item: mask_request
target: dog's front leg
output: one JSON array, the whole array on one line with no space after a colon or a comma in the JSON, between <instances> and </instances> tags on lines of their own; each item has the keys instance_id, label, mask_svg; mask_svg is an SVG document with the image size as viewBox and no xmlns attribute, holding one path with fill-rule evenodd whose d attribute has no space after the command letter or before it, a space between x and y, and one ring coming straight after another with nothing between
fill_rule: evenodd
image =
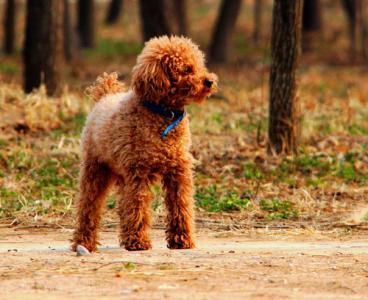
<instances>
[{"instance_id":1,"label":"dog's front leg","mask_svg":"<svg viewBox=\"0 0 368 300\"><path fill-rule=\"evenodd\" d=\"M121 230L120 235L120 245L131 251L140 250L147 250L151 248L151 243L148 235L151 221L150 212L150 207L152 196L148 183L146 180L138 178L125 178L125 180L119 180L118 183L119 205L118 209L119 213Z\"/></svg>"},{"instance_id":2,"label":"dog's front leg","mask_svg":"<svg viewBox=\"0 0 368 300\"><path fill-rule=\"evenodd\" d=\"M163 181L164 189L166 193L165 199L165 203L167 210L167 222L166 237L169 249L185 249L194 248L195 244L193 240L193 189L192 174L190 164L188 163L180 166L164 176Z\"/></svg>"}]
</instances>

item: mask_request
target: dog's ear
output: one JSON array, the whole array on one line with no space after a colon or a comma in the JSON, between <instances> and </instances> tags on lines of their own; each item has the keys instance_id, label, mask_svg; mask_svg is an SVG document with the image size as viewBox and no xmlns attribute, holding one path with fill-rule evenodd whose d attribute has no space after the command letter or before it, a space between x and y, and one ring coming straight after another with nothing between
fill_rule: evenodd
<instances>
[{"instance_id":1,"label":"dog's ear","mask_svg":"<svg viewBox=\"0 0 368 300\"><path fill-rule=\"evenodd\" d=\"M150 101L157 102L161 99L166 96L169 90L170 86L170 82L164 69L162 62L162 58L156 58L148 59L150 58L143 59L133 68L132 81L132 89L139 97Z\"/></svg>"}]
</instances>

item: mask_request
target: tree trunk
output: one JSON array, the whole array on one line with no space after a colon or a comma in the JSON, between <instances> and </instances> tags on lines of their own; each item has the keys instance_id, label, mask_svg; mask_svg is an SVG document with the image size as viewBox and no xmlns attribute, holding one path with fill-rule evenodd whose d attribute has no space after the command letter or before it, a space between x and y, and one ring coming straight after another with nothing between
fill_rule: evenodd
<instances>
[{"instance_id":1,"label":"tree trunk","mask_svg":"<svg viewBox=\"0 0 368 300\"><path fill-rule=\"evenodd\" d=\"M165 4L165 0L140 0L140 10L142 29L142 33L144 41L151 39L152 37L171 34L172 32L165 14L166 8Z\"/></svg>"},{"instance_id":2,"label":"tree trunk","mask_svg":"<svg viewBox=\"0 0 368 300\"><path fill-rule=\"evenodd\" d=\"M118 20L121 13L122 8L123 4L123 0L111 0L110 4L108 8L107 14L105 19L105 23L109 25L115 24Z\"/></svg>"},{"instance_id":3,"label":"tree trunk","mask_svg":"<svg viewBox=\"0 0 368 300\"><path fill-rule=\"evenodd\" d=\"M365 32L362 14L363 12L363 0L341 0L348 20L349 25L350 45L351 60L356 61L360 55L364 53L364 45L363 45L365 37Z\"/></svg>"},{"instance_id":4,"label":"tree trunk","mask_svg":"<svg viewBox=\"0 0 368 300\"><path fill-rule=\"evenodd\" d=\"M215 28L210 45L209 54L209 59L211 63L223 63L228 60L231 38L236 22L236 20L239 14L241 5L241 0L223 0L221 6L220 10L219 15L216 22Z\"/></svg>"},{"instance_id":5,"label":"tree trunk","mask_svg":"<svg viewBox=\"0 0 368 300\"><path fill-rule=\"evenodd\" d=\"M16 7L15 0L7 0L4 12L4 52L7 54L11 54L14 52L15 38L15 23Z\"/></svg>"},{"instance_id":6,"label":"tree trunk","mask_svg":"<svg viewBox=\"0 0 368 300\"><path fill-rule=\"evenodd\" d=\"M187 35L188 33L188 25L187 6L187 0L174 0L174 8L175 16L177 20L178 30L178 34L181 35Z\"/></svg>"},{"instance_id":7,"label":"tree trunk","mask_svg":"<svg viewBox=\"0 0 368 300\"><path fill-rule=\"evenodd\" d=\"M69 0L64 0L64 18L63 22L64 38L64 53L66 61L71 61L73 56L73 46L74 42L73 37L73 27L71 21L70 9L70 5Z\"/></svg>"},{"instance_id":8,"label":"tree trunk","mask_svg":"<svg viewBox=\"0 0 368 300\"><path fill-rule=\"evenodd\" d=\"M86 48L93 48L95 44L95 9L94 0L78 0L78 30L80 42L81 47Z\"/></svg>"},{"instance_id":9,"label":"tree trunk","mask_svg":"<svg viewBox=\"0 0 368 300\"><path fill-rule=\"evenodd\" d=\"M303 37L303 50L308 51L312 49L315 41L316 35L320 30L322 26L321 13L320 0L304 0L303 11L302 23Z\"/></svg>"},{"instance_id":10,"label":"tree trunk","mask_svg":"<svg viewBox=\"0 0 368 300\"><path fill-rule=\"evenodd\" d=\"M254 43L258 43L259 41L262 25L262 16L263 0L254 0L254 22L253 39Z\"/></svg>"},{"instance_id":11,"label":"tree trunk","mask_svg":"<svg viewBox=\"0 0 368 300\"><path fill-rule=\"evenodd\" d=\"M276 154L288 154L297 152L299 132L299 103L296 95L297 91L296 70L300 55L301 27L301 12L302 0L275 0L273 10L272 36L271 43L271 55L270 86L269 119L269 142L268 147L269 153Z\"/></svg>"},{"instance_id":12,"label":"tree trunk","mask_svg":"<svg viewBox=\"0 0 368 300\"><path fill-rule=\"evenodd\" d=\"M367 21L368 15L368 4L366 1L362 1L362 16L361 14L362 22L362 46L363 56L366 62L368 61L368 25Z\"/></svg>"},{"instance_id":13,"label":"tree trunk","mask_svg":"<svg viewBox=\"0 0 368 300\"><path fill-rule=\"evenodd\" d=\"M321 13L320 0L304 0L303 13L303 19L302 17L303 22L302 24L303 32L315 32L320 30L322 25L321 17Z\"/></svg>"},{"instance_id":14,"label":"tree trunk","mask_svg":"<svg viewBox=\"0 0 368 300\"><path fill-rule=\"evenodd\" d=\"M54 95L60 93L60 73L62 60L63 46L62 38L63 28L63 1L55 0L27 0L26 30L24 46L24 88L27 93L40 86L44 80L48 95Z\"/></svg>"}]
</instances>

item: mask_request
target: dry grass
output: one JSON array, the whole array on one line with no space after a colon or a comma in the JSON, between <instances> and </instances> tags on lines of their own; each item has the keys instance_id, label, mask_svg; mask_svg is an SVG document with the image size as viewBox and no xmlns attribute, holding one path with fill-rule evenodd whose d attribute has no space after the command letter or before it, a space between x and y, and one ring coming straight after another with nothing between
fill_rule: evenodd
<instances>
[{"instance_id":1,"label":"dry grass","mask_svg":"<svg viewBox=\"0 0 368 300\"><path fill-rule=\"evenodd\" d=\"M268 100L267 89L268 69L267 42L268 32L264 31L262 45L254 46L244 36L244 27L247 33L251 32L251 1L245 1L242 13L242 22L238 24L233 58L228 66L215 68L221 82L221 88L218 94L201 106L189 107L194 144L193 153L197 160L196 171L196 201L198 210L204 212L231 212L230 219L237 218L245 223L260 222L283 222L287 219L310 224L349 222L358 223L366 221L368 166L367 146L368 120L368 73L364 67L347 65L347 55L340 55L347 44L343 29L334 23L324 34L324 38L338 46L340 50L320 48L315 52L303 55L300 77L299 99L302 107L302 136L299 156L277 158L268 156L266 152ZM0 85L0 217L7 224L17 218L17 222L51 220L50 222L71 216L76 190L79 156L79 137L90 102L84 98L82 91L98 74L115 70L129 83L130 71L140 47L136 21L128 13L115 28L100 27L100 38L96 49L85 52L78 68L65 69L65 79L69 86L61 98L49 99L43 89L26 96L21 90L19 57L8 58L1 64L2 76L9 83ZM216 6L211 6L209 1L192 2L193 37L204 46L208 41L208 35L203 34L214 19ZM160 188L154 187L155 196L154 209L162 213ZM114 211L115 202L113 196L107 201L108 210ZM127 5L127 9L137 12L134 2ZM331 14L338 11L338 7L332 7ZM341 14L337 12L338 19L342 18ZM270 21L268 16L265 29ZM119 28L124 28L123 34Z\"/></svg>"}]
</instances>

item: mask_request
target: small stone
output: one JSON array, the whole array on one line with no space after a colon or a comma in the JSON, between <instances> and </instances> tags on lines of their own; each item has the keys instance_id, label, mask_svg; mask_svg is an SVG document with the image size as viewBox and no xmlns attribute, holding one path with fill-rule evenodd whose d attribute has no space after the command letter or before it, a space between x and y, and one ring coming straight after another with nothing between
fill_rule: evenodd
<instances>
[{"instance_id":1,"label":"small stone","mask_svg":"<svg viewBox=\"0 0 368 300\"><path fill-rule=\"evenodd\" d=\"M162 290L173 289L177 289L178 287L177 285L167 284L161 284L163 285L159 285L158 288L158 289Z\"/></svg>"},{"instance_id":2,"label":"small stone","mask_svg":"<svg viewBox=\"0 0 368 300\"><path fill-rule=\"evenodd\" d=\"M89 255L91 254L88 249L81 245L77 245L76 252L77 252L77 256L84 256Z\"/></svg>"}]
</instances>

